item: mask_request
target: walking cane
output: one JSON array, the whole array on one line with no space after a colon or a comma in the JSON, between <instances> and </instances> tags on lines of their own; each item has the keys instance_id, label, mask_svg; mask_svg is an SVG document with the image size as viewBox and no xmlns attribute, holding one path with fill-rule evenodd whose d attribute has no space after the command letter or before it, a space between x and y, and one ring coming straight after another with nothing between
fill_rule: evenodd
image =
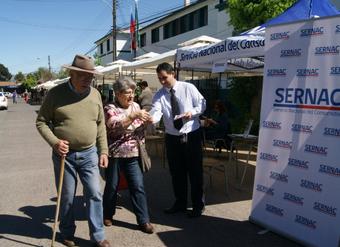
<instances>
[{"instance_id":1,"label":"walking cane","mask_svg":"<svg viewBox=\"0 0 340 247\"><path fill-rule=\"evenodd\" d=\"M58 220L59 211L60 207L60 203L62 190L63 181L64 173L65 161L65 157L64 155L61 159L60 163L61 165L60 170L60 174L58 187L57 196L57 202L55 215L55 219L53 229L53 233L51 247L54 247L54 245L56 234L56 228Z\"/></svg>"}]
</instances>

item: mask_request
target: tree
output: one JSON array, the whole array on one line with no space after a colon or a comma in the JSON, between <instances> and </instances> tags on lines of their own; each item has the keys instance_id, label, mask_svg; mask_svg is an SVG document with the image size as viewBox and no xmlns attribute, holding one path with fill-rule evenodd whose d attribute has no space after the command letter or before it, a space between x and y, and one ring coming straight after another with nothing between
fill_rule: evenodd
<instances>
[{"instance_id":1,"label":"tree","mask_svg":"<svg viewBox=\"0 0 340 247\"><path fill-rule=\"evenodd\" d=\"M51 80L53 77L52 73L46 68L41 67L35 72L34 73L36 78L40 81L45 82Z\"/></svg>"},{"instance_id":2,"label":"tree","mask_svg":"<svg viewBox=\"0 0 340 247\"><path fill-rule=\"evenodd\" d=\"M101 60L100 56L96 53L95 52L93 56L94 58L94 62L96 66L102 65L101 64Z\"/></svg>"},{"instance_id":3,"label":"tree","mask_svg":"<svg viewBox=\"0 0 340 247\"><path fill-rule=\"evenodd\" d=\"M258 26L264 23L268 20L275 17L280 14L298 0L229 0L228 2L227 9L226 9L230 16L230 23L234 28L234 34L236 35L251 28Z\"/></svg>"},{"instance_id":4,"label":"tree","mask_svg":"<svg viewBox=\"0 0 340 247\"><path fill-rule=\"evenodd\" d=\"M18 82L23 82L25 79L25 77L23 73L22 72L18 72L14 77L14 79Z\"/></svg>"},{"instance_id":5,"label":"tree","mask_svg":"<svg viewBox=\"0 0 340 247\"><path fill-rule=\"evenodd\" d=\"M37 85L38 78L36 74L37 73L30 73L26 75L26 79L21 85L21 86L23 89L27 89L28 90Z\"/></svg>"},{"instance_id":6,"label":"tree","mask_svg":"<svg viewBox=\"0 0 340 247\"><path fill-rule=\"evenodd\" d=\"M10 80L12 76L9 72L8 68L6 67L2 64L0 64L0 81L8 81Z\"/></svg>"},{"instance_id":7,"label":"tree","mask_svg":"<svg viewBox=\"0 0 340 247\"><path fill-rule=\"evenodd\" d=\"M58 79L63 79L68 77L69 75L68 76L68 71L67 70L62 68L63 69L59 69L61 70L56 74L58 75L56 75Z\"/></svg>"}]
</instances>

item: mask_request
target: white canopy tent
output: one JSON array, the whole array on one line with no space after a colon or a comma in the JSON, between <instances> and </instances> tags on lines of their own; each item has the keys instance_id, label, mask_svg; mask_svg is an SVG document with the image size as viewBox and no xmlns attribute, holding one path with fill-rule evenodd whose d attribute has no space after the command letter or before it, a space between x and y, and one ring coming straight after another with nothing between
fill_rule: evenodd
<instances>
[{"instance_id":1,"label":"white canopy tent","mask_svg":"<svg viewBox=\"0 0 340 247\"><path fill-rule=\"evenodd\" d=\"M124 70L135 70L150 69L154 70L157 66L159 64L165 62L172 63L176 61L177 48L169 51L147 58L135 61L128 64L122 66L123 71ZM204 35L192 39L177 45L179 46L187 48L202 47L207 46L207 45L221 41L221 40L211 37Z\"/></svg>"},{"instance_id":2,"label":"white canopy tent","mask_svg":"<svg viewBox=\"0 0 340 247\"><path fill-rule=\"evenodd\" d=\"M48 90L54 87L55 86L56 86L67 81L68 79L69 81L69 77L66 78L62 79L60 79L50 80L38 85L34 87L33 88L33 89L37 89L37 90L41 89L45 89Z\"/></svg>"},{"instance_id":3,"label":"white canopy tent","mask_svg":"<svg viewBox=\"0 0 340 247\"><path fill-rule=\"evenodd\" d=\"M134 58L135 62L137 60L147 59L145 58L151 58L156 56L160 54L158 53L153 52L149 52L147 53L146 53L140 56Z\"/></svg>"},{"instance_id":4,"label":"white canopy tent","mask_svg":"<svg viewBox=\"0 0 340 247\"><path fill-rule=\"evenodd\" d=\"M171 62L175 61L176 49L163 53L153 57L145 58L147 59L138 60L122 66L122 70L130 70L141 69L152 68L156 66L160 63L165 62Z\"/></svg>"},{"instance_id":5,"label":"white canopy tent","mask_svg":"<svg viewBox=\"0 0 340 247\"><path fill-rule=\"evenodd\" d=\"M121 69L122 65L131 63L125 60L118 60L109 64L109 66L104 66L106 67L100 66L102 68L98 68L96 67L97 70L105 75L109 74L113 74L116 73L121 72Z\"/></svg>"}]
</instances>

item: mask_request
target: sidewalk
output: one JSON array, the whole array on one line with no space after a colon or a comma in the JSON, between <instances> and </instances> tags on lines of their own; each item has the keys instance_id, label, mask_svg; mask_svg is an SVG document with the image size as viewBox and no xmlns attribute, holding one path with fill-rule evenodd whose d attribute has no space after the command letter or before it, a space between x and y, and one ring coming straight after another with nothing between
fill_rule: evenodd
<instances>
[{"instance_id":1,"label":"sidewalk","mask_svg":"<svg viewBox=\"0 0 340 247\"><path fill-rule=\"evenodd\" d=\"M118 247L126 246L131 247L136 246L158 247L167 246L186 247L201 246L218 247L222 246L277 247L291 247L299 245L287 239L270 232L263 235L258 234L262 228L248 222L251 204L252 173L250 168L243 186L245 190L238 190L233 187L229 187L229 198L224 193L224 182L222 173L215 173L212 186L207 186L206 195L207 206L203 217L195 219L189 219L183 214L172 216L163 214L163 209L171 205L173 201L170 178L168 169L163 167L161 160L154 158L152 170L145 175L145 183L149 204L151 219L157 233L149 235L143 233L138 230L127 191L123 191L119 200L119 206L115 219L114 226L106 229L106 236L113 246ZM35 129L36 112L40 106L31 106L20 101L16 106L10 103L8 111L0 111L0 192L1 196L0 205L0 246L6 247L17 246L50 246L55 208L55 201L56 193L51 158L51 150ZM80 182L76 200L76 235L79 245L85 247L90 246L87 223L81 195L82 190ZM56 247L64 246L57 242ZM235 181L231 179L231 184Z\"/></svg>"}]
</instances>

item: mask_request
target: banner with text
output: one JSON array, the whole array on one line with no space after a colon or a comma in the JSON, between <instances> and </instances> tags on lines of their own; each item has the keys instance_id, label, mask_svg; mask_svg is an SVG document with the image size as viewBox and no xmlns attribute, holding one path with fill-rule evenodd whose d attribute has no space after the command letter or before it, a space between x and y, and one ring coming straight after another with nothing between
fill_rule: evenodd
<instances>
[{"instance_id":1,"label":"banner with text","mask_svg":"<svg viewBox=\"0 0 340 247\"><path fill-rule=\"evenodd\" d=\"M250 219L272 230L310 246L320 246L335 247L339 246L340 236L340 198L339 194L340 182L340 17L339 16L270 27L266 29L265 64L261 116L261 122L253 198L252 210Z\"/></svg>"}]
</instances>

